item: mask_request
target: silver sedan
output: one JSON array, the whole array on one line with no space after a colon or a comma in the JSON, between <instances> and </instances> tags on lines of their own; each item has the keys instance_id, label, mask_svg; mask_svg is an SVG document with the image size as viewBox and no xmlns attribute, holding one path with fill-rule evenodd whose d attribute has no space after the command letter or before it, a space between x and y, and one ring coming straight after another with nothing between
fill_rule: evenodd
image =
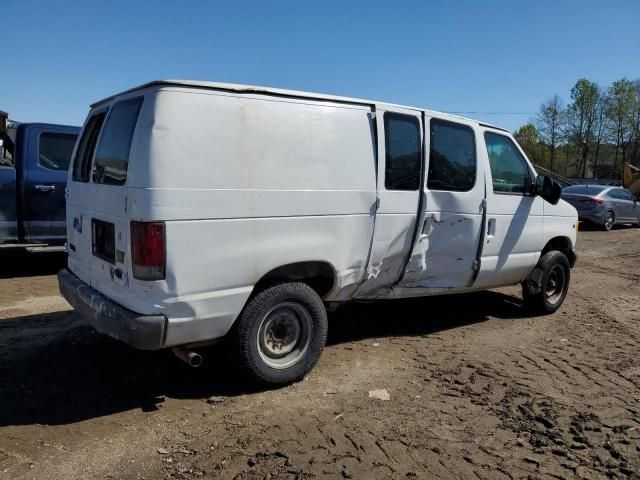
<instances>
[{"instance_id":1,"label":"silver sedan","mask_svg":"<svg viewBox=\"0 0 640 480\"><path fill-rule=\"evenodd\" d=\"M600 226L606 230L610 230L615 224L633 224L640 225L640 203L627 191L622 188L599 185L574 185L563 189L562 198L574 206L578 210L579 220L586 221Z\"/></svg>"}]
</instances>

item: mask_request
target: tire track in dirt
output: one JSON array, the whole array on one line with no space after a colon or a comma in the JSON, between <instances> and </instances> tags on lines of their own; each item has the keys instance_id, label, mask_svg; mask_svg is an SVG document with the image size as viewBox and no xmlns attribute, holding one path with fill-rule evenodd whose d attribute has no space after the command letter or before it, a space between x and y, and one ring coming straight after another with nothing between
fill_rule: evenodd
<instances>
[{"instance_id":1,"label":"tire track in dirt","mask_svg":"<svg viewBox=\"0 0 640 480\"><path fill-rule=\"evenodd\" d=\"M477 295L348 306L331 316L330 342L316 370L305 381L278 391L254 392L237 385L226 371L224 361L212 354L202 372L187 371L167 354L135 352L89 332L73 313L24 310L0 322L0 375L4 380L0 385L0 474L10 478L153 478L176 479L219 478L259 479L290 478L460 478L464 479L525 478L640 478L640 359L638 355L640 291L630 255L640 255L640 230L624 229L611 232L580 232L578 265L572 273L572 287L564 307L551 317L528 318L520 311L518 287ZM38 295L55 296L55 282L49 277L38 278ZM369 398L367 391L386 387L392 396L388 403ZM30 279L10 279L12 287L28 288ZM28 297L0 302L4 309ZM223 396L223 402L206 403L210 395ZM602 269L602 256L607 256L607 269Z\"/></svg>"}]
</instances>

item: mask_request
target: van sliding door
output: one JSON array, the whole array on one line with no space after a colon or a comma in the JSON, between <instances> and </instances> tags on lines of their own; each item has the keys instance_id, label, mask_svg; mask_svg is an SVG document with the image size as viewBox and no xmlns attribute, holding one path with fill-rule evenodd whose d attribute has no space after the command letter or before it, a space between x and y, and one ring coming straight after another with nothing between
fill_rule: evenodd
<instances>
[{"instance_id":1,"label":"van sliding door","mask_svg":"<svg viewBox=\"0 0 640 480\"><path fill-rule=\"evenodd\" d=\"M415 232L420 194L423 159L422 117L420 112L414 110L394 108L393 111L378 110L376 114L376 123L378 143L378 163L377 190L378 198L372 245L364 281L355 294L356 297L364 298L382 295L386 289L401 278Z\"/></svg>"},{"instance_id":2,"label":"van sliding door","mask_svg":"<svg viewBox=\"0 0 640 480\"><path fill-rule=\"evenodd\" d=\"M478 267L479 247L483 230L485 198L484 164L477 161L476 132L472 125L435 118L430 118L428 125L428 141L429 155L426 181L423 186L425 199L421 207L420 223L416 235L413 249L404 274L398 286L404 296L419 295L443 289L462 289L470 286L474 281Z\"/></svg>"}]
</instances>

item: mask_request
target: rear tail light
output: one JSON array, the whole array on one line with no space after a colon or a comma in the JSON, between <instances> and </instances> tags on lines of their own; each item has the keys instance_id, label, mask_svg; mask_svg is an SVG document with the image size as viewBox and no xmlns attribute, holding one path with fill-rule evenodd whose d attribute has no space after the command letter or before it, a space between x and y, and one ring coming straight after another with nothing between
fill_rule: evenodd
<instances>
[{"instance_id":1,"label":"rear tail light","mask_svg":"<svg viewBox=\"0 0 640 480\"><path fill-rule=\"evenodd\" d=\"M581 200L581 203L593 205L600 205L604 203L605 202L601 199L596 198L594 199L589 199Z\"/></svg>"},{"instance_id":2,"label":"rear tail light","mask_svg":"<svg viewBox=\"0 0 640 480\"><path fill-rule=\"evenodd\" d=\"M134 278L141 280L161 280L165 278L165 265L166 261L165 246L165 227L164 223L153 223L131 222L131 236L132 268Z\"/></svg>"}]
</instances>

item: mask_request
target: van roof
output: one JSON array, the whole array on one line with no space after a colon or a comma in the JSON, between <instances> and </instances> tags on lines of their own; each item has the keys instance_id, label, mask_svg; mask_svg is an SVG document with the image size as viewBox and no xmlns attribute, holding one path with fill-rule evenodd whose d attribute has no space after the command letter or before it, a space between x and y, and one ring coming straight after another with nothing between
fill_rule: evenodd
<instances>
[{"instance_id":1,"label":"van roof","mask_svg":"<svg viewBox=\"0 0 640 480\"><path fill-rule=\"evenodd\" d=\"M408 106L364 99L301 91L251 85L216 82L191 80L156 80L138 86L108 97L92 104L92 108L96 106L109 101L120 95L147 88L157 86L178 86L227 91L242 93L264 94L300 98L317 99L354 104L367 105L371 105L380 104L427 112L454 119L463 120L499 130L508 131L499 127L472 119L448 113L425 109L413 106Z\"/></svg>"}]
</instances>

